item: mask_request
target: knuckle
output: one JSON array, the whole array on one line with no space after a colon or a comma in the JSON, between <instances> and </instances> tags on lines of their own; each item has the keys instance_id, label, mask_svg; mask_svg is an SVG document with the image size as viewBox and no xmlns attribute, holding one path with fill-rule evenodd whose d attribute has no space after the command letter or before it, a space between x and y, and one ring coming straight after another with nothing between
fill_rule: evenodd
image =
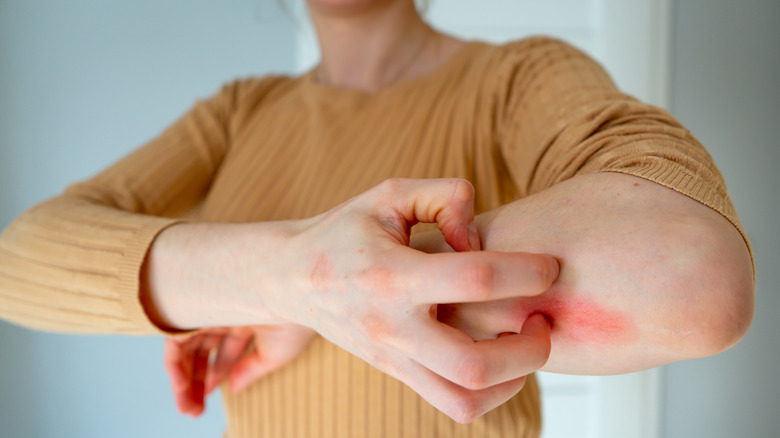
<instances>
[{"instance_id":1,"label":"knuckle","mask_svg":"<svg viewBox=\"0 0 780 438\"><path fill-rule=\"evenodd\" d=\"M468 424L476 420L482 413L482 408L480 403L473 396L460 396L453 399L452 405L447 409L446 414L455 421L461 424Z\"/></svg>"},{"instance_id":2,"label":"knuckle","mask_svg":"<svg viewBox=\"0 0 780 438\"><path fill-rule=\"evenodd\" d=\"M359 354L363 360L381 372L391 375L395 375L397 372L398 366L393 358L392 358L384 349L373 347L367 348L359 352Z\"/></svg>"},{"instance_id":3,"label":"knuckle","mask_svg":"<svg viewBox=\"0 0 780 438\"><path fill-rule=\"evenodd\" d=\"M456 178L449 181L453 186L452 199L457 202L467 202L472 200L475 196L475 190L472 184L468 180L459 178Z\"/></svg>"},{"instance_id":4,"label":"knuckle","mask_svg":"<svg viewBox=\"0 0 780 438\"><path fill-rule=\"evenodd\" d=\"M471 353L464 353L461 356L456 369L456 383L468 389L474 390L483 389L489 386L489 366L481 356Z\"/></svg>"},{"instance_id":5,"label":"knuckle","mask_svg":"<svg viewBox=\"0 0 780 438\"><path fill-rule=\"evenodd\" d=\"M388 178L380 183L377 187L384 193L396 193L402 190L406 180L402 178Z\"/></svg>"},{"instance_id":6,"label":"knuckle","mask_svg":"<svg viewBox=\"0 0 780 438\"><path fill-rule=\"evenodd\" d=\"M495 269L490 263L482 261L476 261L470 263L460 271L461 279L460 283L472 301L483 301L488 300L491 296L494 288L495 280Z\"/></svg>"},{"instance_id":7,"label":"knuckle","mask_svg":"<svg viewBox=\"0 0 780 438\"><path fill-rule=\"evenodd\" d=\"M361 357L362 356L363 360L370 364L371 364L381 370L385 361L383 357L376 348L369 348L371 349L366 349L360 352Z\"/></svg>"},{"instance_id":8,"label":"knuckle","mask_svg":"<svg viewBox=\"0 0 780 438\"><path fill-rule=\"evenodd\" d=\"M398 276L397 272L392 269L377 264L375 264L370 267L365 269L357 274L354 281L364 290L370 291L374 294L381 298L385 298L390 299L396 296L399 291Z\"/></svg>"},{"instance_id":9,"label":"knuckle","mask_svg":"<svg viewBox=\"0 0 780 438\"><path fill-rule=\"evenodd\" d=\"M354 324L354 325L360 329L368 340L374 345L379 345L387 343L392 337L392 333L393 331L388 321L382 316L375 312L371 312L358 317Z\"/></svg>"},{"instance_id":10,"label":"knuckle","mask_svg":"<svg viewBox=\"0 0 780 438\"><path fill-rule=\"evenodd\" d=\"M528 276L533 287L540 291L546 290L549 287L553 280L549 262L545 259L540 257L535 257L528 265Z\"/></svg>"}]
</instances>

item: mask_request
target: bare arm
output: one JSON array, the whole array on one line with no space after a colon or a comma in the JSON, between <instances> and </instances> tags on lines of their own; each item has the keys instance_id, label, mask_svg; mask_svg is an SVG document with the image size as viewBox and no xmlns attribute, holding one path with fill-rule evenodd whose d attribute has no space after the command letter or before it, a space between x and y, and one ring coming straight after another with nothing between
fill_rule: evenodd
<instances>
[{"instance_id":1,"label":"bare arm","mask_svg":"<svg viewBox=\"0 0 780 438\"><path fill-rule=\"evenodd\" d=\"M572 374L609 374L635 371L679 360L711 355L730 347L743 336L752 319L754 283L750 257L745 243L735 227L715 211L677 192L640 178L614 173L601 173L577 177L478 217L477 221L485 249L504 251L527 251L555 255L561 262L560 278L548 291L538 297L507 300L503 302L440 306L439 318L462 328L479 338L493 337L502 332L515 331L530 313L542 312L552 319L552 352L544 370Z\"/></svg>"},{"instance_id":2,"label":"bare arm","mask_svg":"<svg viewBox=\"0 0 780 438\"><path fill-rule=\"evenodd\" d=\"M586 55L566 45L539 38L518 46L516 63L509 63L512 81L497 124L498 148L509 169L520 199L476 218L486 250L517 250L550 254L561 261L561 275L552 288L537 298L464 306L440 306L439 317L480 338L511 330L528 315L539 310L552 318L552 352L544 370L578 374L603 374L629 372L689 358L711 355L734 344L744 333L751 321L753 302L753 277L749 252L735 225L738 221L720 173L704 147L668 112L642 103L620 92L603 69Z\"/></svg>"}]
</instances>

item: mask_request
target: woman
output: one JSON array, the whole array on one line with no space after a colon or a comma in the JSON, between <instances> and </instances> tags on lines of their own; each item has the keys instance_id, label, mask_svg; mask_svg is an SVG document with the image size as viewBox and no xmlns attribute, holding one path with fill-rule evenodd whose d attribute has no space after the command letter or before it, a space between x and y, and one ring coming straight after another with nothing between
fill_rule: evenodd
<instances>
[{"instance_id":1,"label":"woman","mask_svg":"<svg viewBox=\"0 0 780 438\"><path fill-rule=\"evenodd\" d=\"M235 394L225 391L229 436L534 436L539 434L538 395L532 378L523 377L538 369L571 373L622 373L721 351L740 339L751 319L753 282L750 256L719 174L704 150L671 116L618 93L604 73L581 53L557 41L534 39L499 47L459 41L427 27L408 0L309 1L323 56L320 66L301 78L272 77L235 82L190 112L157 139L103 173L22 216L2 236L2 266L46 277L49 288L3 276L0 291L14 305L2 308L6 318L35 327L76 331L184 333L168 343L167 361L182 409L193 413L202 408L202 384L209 390L230 370ZM440 229L409 234L415 222L436 222ZM294 361L261 379L255 378L299 355ZM207 360L216 348L213 369Z\"/></svg>"}]
</instances>

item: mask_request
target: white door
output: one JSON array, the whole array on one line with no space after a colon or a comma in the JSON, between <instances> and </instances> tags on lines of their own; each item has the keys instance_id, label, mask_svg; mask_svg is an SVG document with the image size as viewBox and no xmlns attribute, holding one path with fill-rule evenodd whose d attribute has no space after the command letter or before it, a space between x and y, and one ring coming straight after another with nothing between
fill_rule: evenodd
<instances>
[{"instance_id":1,"label":"white door","mask_svg":"<svg viewBox=\"0 0 780 438\"><path fill-rule=\"evenodd\" d=\"M559 37L587 52L605 66L622 90L650 103L664 107L668 104L669 49L671 0L432 0L427 15L429 21L439 28L462 37L497 42L501 42L541 34ZM544 438L654 438L659 436L659 398L660 370L650 370L644 372L611 377L571 376L540 373L544 414ZM319 55L311 27L302 10L298 6L300 28L298 50L298 67L302 70L310 68L318 61Z\"/></svg>"}]
</instances>

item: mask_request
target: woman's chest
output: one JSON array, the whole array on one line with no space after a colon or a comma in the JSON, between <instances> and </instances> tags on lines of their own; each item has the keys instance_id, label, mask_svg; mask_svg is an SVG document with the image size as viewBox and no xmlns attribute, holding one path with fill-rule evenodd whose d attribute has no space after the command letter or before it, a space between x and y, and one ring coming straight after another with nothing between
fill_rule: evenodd
<instances>
[{"instance_id":1,"label":"woman's chest","mask_svg":"<svg viewBox=\"0 0 780 438\"><path fill-rule=\"evenodd\" d=\"M203 220L236 222L301 218L321 213L391 177L416 178L459 177L471 179L476 150L492 140L476 135L473 122L438 105L428 112L401 106L391 114L367 110L365 114L353 109L351 117L344 117L337 110L292 113L284 118L266 118L251 120L233 135L229 151L210 189L200 214Z\"/></svg>"}]
</instances>

